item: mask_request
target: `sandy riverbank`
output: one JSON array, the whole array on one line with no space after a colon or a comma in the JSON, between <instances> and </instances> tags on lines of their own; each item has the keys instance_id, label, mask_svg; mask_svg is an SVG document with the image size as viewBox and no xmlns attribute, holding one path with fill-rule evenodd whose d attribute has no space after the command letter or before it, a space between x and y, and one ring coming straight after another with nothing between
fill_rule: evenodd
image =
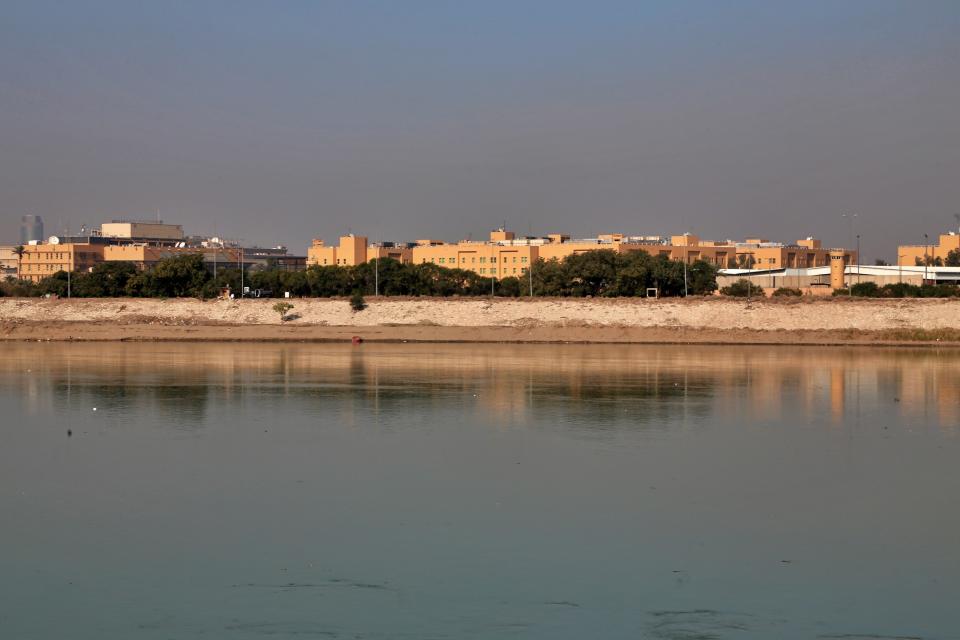
<instances>
[{"instance_id":1,"label":"sandy riverbank","mask_svg":"<svg viewBox=\"0 0 960 640\"><path fill-rule=\"evenodd\" d=\"M368 309L354 313L346 300L295 299L290 321L282 323L272 307L276 300L221 301L130 299L80 299L68 300L0 299L0 340L347 340L358 334L366 340L397 341L719 343L846 344L960 343L960 300L739 300L716 298L680 300L584 299L491 300L487 299L368 299Z\"/></svg>"}]
</instances>

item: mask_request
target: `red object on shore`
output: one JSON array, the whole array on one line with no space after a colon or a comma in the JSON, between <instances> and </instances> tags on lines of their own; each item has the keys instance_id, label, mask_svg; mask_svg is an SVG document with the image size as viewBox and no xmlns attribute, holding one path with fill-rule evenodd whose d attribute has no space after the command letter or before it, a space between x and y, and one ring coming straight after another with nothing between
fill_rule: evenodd
<instances>
[{"instance_id":1,"label":"red object on shore","mask_svg":"<svg viewBox=\"0 0 960 640\"><path fill-rule=\"evenodd\" d=\"M352 344L357 345L361 344L364 340L359 336L353 336L352 339Z\"/></svg>"}]
</instances>

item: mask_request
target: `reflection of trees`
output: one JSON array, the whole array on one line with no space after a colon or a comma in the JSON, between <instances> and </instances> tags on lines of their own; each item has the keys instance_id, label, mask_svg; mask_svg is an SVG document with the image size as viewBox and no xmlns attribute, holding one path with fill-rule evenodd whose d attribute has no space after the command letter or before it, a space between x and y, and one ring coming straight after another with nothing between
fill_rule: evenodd
<instances>
[{"instance_id":1,"label":"reflection of trees","mask_svg":"<svg viewBox=\"0 0 960 640\"><path fill-rule=\"evenodd\" d=\"M92 406L105 411L121 411L129 407L132 413L145 413L157 416L167 424L183 428L194 428L204 421L208 403L208 386L193 384L188 385L178 384L173 380L159 381L153 384L143 384L137 381L118 380L107 383L81 381L73 382L60 377L52 382L53 401L57 409L76 411L89 411Z\"/></svg>"},{"instance_id":2,"label":"reflection of trees","mask_svg":"<svg viewBox=\"0 0 960 640\"><path fill-rule=\"evenodd\" d=\"M742 347L626 346L604 345L290 345L213 343L209 344L11 345L0 371L34 387L46 379L59 406L88 410L90 406L144 408L174 425L197 426L215 410L266 405L278 411L324 412L335 408L341 421L366 412L391 416L420 415L433 411L473 413L492 423L555 417L585 427L632 428L689 418L700 420L728 414L758 419L777 419L786 415L825 415L842 422L851 402L889 403L900 414L932 415L956 423L960 393L960 361L950 351ZM35 372L26 378L19 374L29 368Z\"/></svg>"}]
</instances>

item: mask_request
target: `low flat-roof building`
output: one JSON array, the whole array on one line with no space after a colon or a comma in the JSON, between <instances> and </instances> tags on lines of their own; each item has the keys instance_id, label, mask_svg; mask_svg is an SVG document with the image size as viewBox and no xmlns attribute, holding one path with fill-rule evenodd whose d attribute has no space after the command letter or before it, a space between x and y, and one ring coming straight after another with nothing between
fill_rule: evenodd
<instances>
[{"instance_id":1,"label":"low flat-roof building","mask_svg":"<svg viewBox=\"0 0 960 640\"><path fill-rule=\"evenodd\" d=\"M100 235L106 238L111 238L131 240L146 239L177 241L185 239L182 225L176 224L166 224L162 222L114 220L108 223L101 224Z\"/></svg>"}]
</instances>

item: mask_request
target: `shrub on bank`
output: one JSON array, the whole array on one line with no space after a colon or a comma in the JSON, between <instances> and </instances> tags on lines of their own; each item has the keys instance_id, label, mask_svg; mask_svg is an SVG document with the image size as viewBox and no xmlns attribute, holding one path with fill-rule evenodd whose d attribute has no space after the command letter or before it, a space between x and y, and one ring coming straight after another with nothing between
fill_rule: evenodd
<instances>
[{"instance_id":1,"label":"shrub on bank","mask_svg":"<svg viewBox=\"0 0 960 640\"><path fill-rule=\"evenodd\" d=\"M780 287L774 291L772 295L775 297L799 297L803 295L802 291L798 288Z\"/></svg>"},{"instance_id":2,"label":"shrub on bank","mask_svg":"<svg viewBox=\"0 0 960 640\"><path fill-rule=\"evenodd\" d=\"M748 297L758 295L762 295L762 289L754 285L747 279L739 279L730 285L720 289L720 295L736 297Z\"/></svg>"}]
</instances>

